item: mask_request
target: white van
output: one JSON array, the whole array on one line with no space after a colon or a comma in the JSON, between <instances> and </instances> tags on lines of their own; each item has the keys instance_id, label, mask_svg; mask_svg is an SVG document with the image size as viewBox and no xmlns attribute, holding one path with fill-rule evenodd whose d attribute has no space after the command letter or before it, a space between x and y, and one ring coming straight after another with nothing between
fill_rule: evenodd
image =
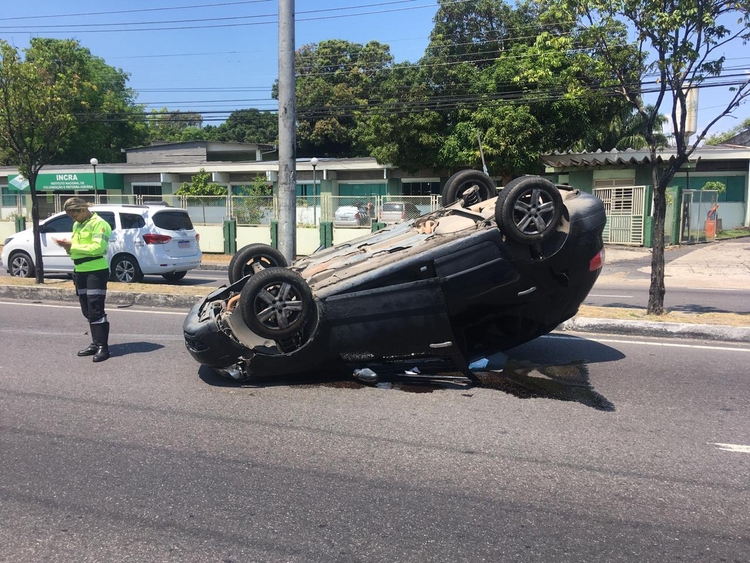
<instances>
[{"instance_id":1,"label":"white van","mask_svg":"<svg viewBox=\"0 0 750 563\"><path fill-rule=\"evenodd\" d=\"M140 282L144 275L160 275L170 282L175 282L184 278L187 272L200 266L202 255L197 234L187 211L162 205L94 205L89 208L112 226L107 255L113 280L128 283ZM73 262L64 250L54 242L53 238L71 238L73 221L66 213L59 213L40 223L40 239L45 274L73 273ZM30 228L6 238L2 252L2 263L11 276L34 277L35 267L32 229Z\"/></svg>"}]
</instances>

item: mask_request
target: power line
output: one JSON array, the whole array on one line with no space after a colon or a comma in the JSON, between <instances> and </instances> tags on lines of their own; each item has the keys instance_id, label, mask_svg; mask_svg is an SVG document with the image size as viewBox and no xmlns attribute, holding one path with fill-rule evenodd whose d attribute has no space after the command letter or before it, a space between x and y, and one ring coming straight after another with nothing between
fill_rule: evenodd
<instances>
[{"instance_id":1,"label":"power line","mask_svg":"<svg viewBox=\"0 0 750 563\"><path fill-rule=\"evenodd\" d=\"M15 26L11 28L4 28L0 27L0 31L15 32L42 31L55 34L72 32L81 33L126 32L175 30L203 28L216 28L261 25L278 23L278 13L274 13L214 18L207 18L145 22L92 23L86 24ZM389 13L426 8L435 8L434 4L423 5L348 14L296 18L297 21L314 21L385 13ZM330 8L302 11L298 11L297 14L319 14L323 12L340 12L346 10L351 10L416 2L420 0L394 0L394 1L365 4L354 7L346 7ZM223 24L209 24L205 22L214 22L244 20L262 18L277 18L270 21ZM141 28L120 28L133 25L150 26L180 24L183 23L197 23L193 26L153 27Z\"/></svg>"},{"instance_id":2,"label":"power line","mask_svg":"<svg viewBox=\"0 0 750 563\"><path fill-rule=\"evenodd\" d=\"M244 1L227 2L181 6L127 10L115 10L103 12L98 12L70 13L50 15L24 16L0 17L0 21L39 19L45 19L52 18L56 19L66 17L79 17L120 14L143 13L149 12L182 10L200 8L208 8L273 2L275 0L242 0Z\"/></svg>"}]
</instances>

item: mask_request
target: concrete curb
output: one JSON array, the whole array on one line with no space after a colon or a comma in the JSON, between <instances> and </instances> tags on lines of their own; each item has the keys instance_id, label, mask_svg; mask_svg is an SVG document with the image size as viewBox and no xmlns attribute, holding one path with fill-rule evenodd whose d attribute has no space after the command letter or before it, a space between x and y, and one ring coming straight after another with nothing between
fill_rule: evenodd
<instances>
[{"instance_id":1,"label":"concrete curb","mask_svg":"<svg viewBox=\"0 0 750 563\"><path fill-rule=\"evenodd\" d=\"M750 343L750 327L736 327L717 325L641 321L617 320L579 317L575 317L558 326L557 330L590 333L600 333L650 337L661 337L718 341Z\"/></svg>"},{"instance_id":2,"label":"concrete curb","mask_svg":"<svg viewBox=\"0 0 750 563\"><path fill-rule=\"evenodd\" d=\"M204 296L196 295L150 294L141 293L115 291L107 291L106 304L120 307L135 306L177 308L189 309ZM78 299L73 289L35 287L25 286L0 286L0 297L28 301L42 301L46 300L78 303Z\"/></svg>"}]
</instances>

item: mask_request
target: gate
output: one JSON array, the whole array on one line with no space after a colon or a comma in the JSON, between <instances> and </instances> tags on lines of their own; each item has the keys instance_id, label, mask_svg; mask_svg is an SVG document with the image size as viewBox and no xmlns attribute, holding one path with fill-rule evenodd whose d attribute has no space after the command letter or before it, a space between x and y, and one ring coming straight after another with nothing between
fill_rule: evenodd
<instances>
[{"instance_id":1,"label":"gate","mask_svg":"<svg viewBox=\"0 0 750 563\"><path fill-rule=\"evenodd\" d=\"M610 187L594 188L593 193L604 202L607 219L603 234L604 243L638 245L642 246L644 242L645 200L646 186L623 186L621 187Z\"/></svg>"},{"instance_id":2,"label":"gate","mask_svg":"<svg viewBox=\"0 0 750 563\"><path fill-rule=\"evenodd\" d=\"M679 231L679 244L690 244L714 240L716 232L716 212L718 208L718 190L686 190L682 191L681 197Z\"/></svg>"}]
</instances>

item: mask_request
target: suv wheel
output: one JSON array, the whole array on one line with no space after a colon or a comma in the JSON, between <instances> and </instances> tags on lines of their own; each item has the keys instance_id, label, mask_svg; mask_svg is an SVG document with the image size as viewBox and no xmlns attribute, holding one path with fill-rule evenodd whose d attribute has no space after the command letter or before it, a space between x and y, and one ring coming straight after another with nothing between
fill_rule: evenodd
<instances>
[{"instance_id":1,"label":"suv wheel","mask_svg":"<svg viewBox=\"0 0 750 563\"><path fill-rule=\"evenodd\" d=\"M496 204L495 213L496 221L501 231L512 240L526 244L531 244L543 241L554 233L561 221L563 210L562 196L556 186L548 180L537 176L522 176L508 183L501 191Z\"/></svg>"},{"instance_id":2,"label":"suv wheel","mask_svg":"<svg viewBox=\"0 0 750 563\"><path fill-rule=\"evenodd\" d=\"M111 265L111 274L115 281L125 283L137 283L143 280L143 274L136 259L129 255L121 255L113 258Z\"/></svg>"},{"instance_id":3,"label":"suv wheel","mask_svg":"<svg viewBox=\"0 0 750 563\"><path fill-rule=\"evenodd\" d=\"M456 173L449 178L443 188L441 199L441 205L445 207L454 203L460 199L464 200L463 208L489 199L497 195L497 188L493 180L487 175L482 172L475 170L463 170Z\"/></svg>"},{"instance_id":4,"label":"suv wheel","mask_svg":"<svg viewBox=\"0 0 750 563\"><path fill-rule=\"evenodd\" d=\"M241 291L240 302L241 314L247 326L259 336L276 340L287 338L300 332L312 315L314 307L312 291L304 279L298 273L283 267L271 267L251 276Z\"/></svg>"},{"instance_id":5,"label":"suv wheel","mask_svg":"<svg viewBox=\"0 0 750 563\"><path fill-rule=\"evenodd\" d=\"M29 278L34 276L35 272L35 267L29 255L24 252L16 252L9 257L9 271L11 276Z\"/></svg>"},{"instance_id":6,"label":"suv wheel","mask_svg":"<svg viewBox=\"0 0 750 563\"><path fill-rule=\"evenodd\" d=\"M162 276L165 280L169 282L174 283L183 279L186 275L188 271L183 271L179 272L174 272L162 274Z\"/></svg>"},{"instance_id":7,"label":"suv wheel","mask_svg":"<svg viewBox=\"0 0 750 563\"><path fill-rule=\"evenodd\" d=\"M271 267L286 267L288 264L286 259L282 253L277 249L267 244L255 243L244 246L235 253L228 266L228 274L230 285L248 275L257 273L264 269Z\"/></svg>"}]
</instances>

